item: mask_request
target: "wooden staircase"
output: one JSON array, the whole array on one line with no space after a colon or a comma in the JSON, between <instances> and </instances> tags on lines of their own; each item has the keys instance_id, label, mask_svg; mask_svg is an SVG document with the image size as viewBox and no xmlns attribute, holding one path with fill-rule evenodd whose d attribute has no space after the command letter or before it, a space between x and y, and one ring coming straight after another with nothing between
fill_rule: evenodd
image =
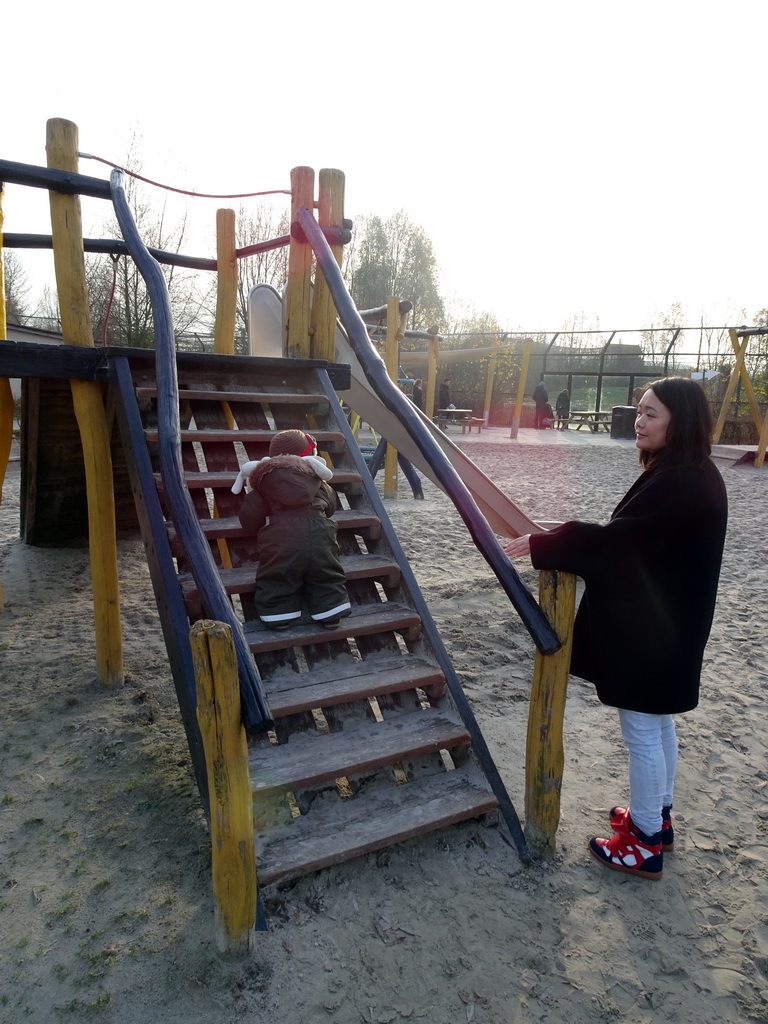
<instances>
[{"instance_id":1,"label":"wooden staircase","mask_svg":"<svg viewBox=\"0 0 768 1024\"><path fill-rule=\"evenodd\" d=\"M180 443L185 479L204 535L212 547L222 583L241 620L274 722L274 729L249 737L259 882L265 884L294 877L456 822L486 815L499 808L522 854L525 848L517 817L490 758L477 725L337 399L333 385L343 391L346 368L305 361L203 356L179 358ZM335 518L353 613L334 630L322 629L306 617L284 632L270 631L259 622L253 607L256 540L241 529L237 515L243 497L230 490L242 462L266 456L273 433L288 428L311 430L334 473L332 481L341 507ZM164 510L163 483L156 469L156 388L151 361L128 360L112 374L113 393L161 617L199 782L203 785L188 645L188 624L207 615L176 530Z\"/></svg>"}]
</instances>

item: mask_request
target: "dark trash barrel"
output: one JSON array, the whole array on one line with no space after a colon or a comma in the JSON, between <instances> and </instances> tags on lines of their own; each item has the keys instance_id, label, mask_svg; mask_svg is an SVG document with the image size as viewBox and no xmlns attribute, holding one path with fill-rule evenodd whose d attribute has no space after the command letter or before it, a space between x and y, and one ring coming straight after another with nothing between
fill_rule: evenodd
<instances>
[{"instance_id":1,"label":"dark trash barrel","mask_svg":"<svg viewBox=\"0 0 768 1024\"><path fill-rule=\"evenodd\" d=\"M628 439L635 440L635 422L637 409L633 406L618 406L613 408L612 412L610 436L613 438Z\"/></svg>"}]
</instances>

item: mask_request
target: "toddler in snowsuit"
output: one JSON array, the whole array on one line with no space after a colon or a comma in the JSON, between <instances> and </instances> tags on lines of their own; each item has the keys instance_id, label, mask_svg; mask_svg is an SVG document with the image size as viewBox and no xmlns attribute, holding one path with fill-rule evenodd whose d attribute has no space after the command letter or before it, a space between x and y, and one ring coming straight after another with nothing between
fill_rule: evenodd
<instances>
[{"instance_id":1,"label":"toddler in snowsuit","mask_svg":"<svg viewBox=\"0 0 768 1024\"><path fill-rule=\"evenodd\" d=\"M271 440L269 457L244 464L231 491L240 494L247 479L251 489L245 498L239 516L242 526L257 535L258 555L255 601L256 610L262 622L272 629L285 629L301 617L303 597L313 620L330 629L337 627L341 618L350 615L351 609L339 556L336 525L330 518L336 509L336 494L327 482L333 473L316 453L316 441L311 435L297 429L281 431Z\"/></svg>"}]
</instances>

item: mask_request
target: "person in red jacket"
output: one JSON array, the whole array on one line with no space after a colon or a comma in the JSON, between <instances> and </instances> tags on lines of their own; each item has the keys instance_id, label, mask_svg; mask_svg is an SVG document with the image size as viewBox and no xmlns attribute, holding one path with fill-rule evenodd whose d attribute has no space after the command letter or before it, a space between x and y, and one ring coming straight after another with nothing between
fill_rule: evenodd
<instances>
[{"instance_id":1,"label":"person in red jacket","mask_svg":"<svg viewBox=\"0 0 768 1024\"><path fill-rule=\"evenodd\" d=\"M269 457L243 465L231 491L239 494L246 479L251 486L239 514L242 527L257 536L259 562L256 573L255 607L262 622L269 628L283 630L300 619L304 602L313 621L330 629L338 628L340 620L351 612L344 571L340 563L336 524L331 518L337 507L335 491L326 483L333 475L323 459L317 456L315 438L300 429L280 431L271 440Z\"/></svg>"},{"instance_id":2,"label":"person in red jacket","mask_svg":"<svg viewBox=\"0 0 768 1024\"><path fill-rule=\"evenodd\" d=\"M712 420L705 394L694 380L672 377L649 384L639 401L636 424L636 444L644 470L619 503L606 526L571 521L547 532L519 537L503 548L512 558L529 555L535 568L564 570L583 577L586 588L575 620L571 673L594 683L600 702L618 709L622 734L629 753L629 806L612 808L610 820L613 838L591 838L590 852L608 868L652 879L662 878L664 851L672 851L674 840L671 813L677 761L677 743L673 716L697 707L703 654L713 619L727 520L727 499L722 477L710 459Z\"/></svg>"}]
</instances>

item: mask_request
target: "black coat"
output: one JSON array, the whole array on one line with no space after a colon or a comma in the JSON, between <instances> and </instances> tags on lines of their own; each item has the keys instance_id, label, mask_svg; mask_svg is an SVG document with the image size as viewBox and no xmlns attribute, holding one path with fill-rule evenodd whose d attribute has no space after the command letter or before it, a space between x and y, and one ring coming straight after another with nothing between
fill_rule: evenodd
<instances>
[{"instance_id":1,"label":"black coat","mask_svg":"<svg viewBox=\"0 0 768 1024\"><path fill-rule=\"evenodd\" d=\"M600 700L606 705L653 714L671 714L687 711L697 706L702 659L713 617L727 520L727 497L719 470L709 461L704 469L684 468L644 471L619 503L605 527L575 521L531 537L531 556L535 568L566 570L582 577L586 586L575 622L571 672L594 683Z\"/></svg>"}]
</instances>

